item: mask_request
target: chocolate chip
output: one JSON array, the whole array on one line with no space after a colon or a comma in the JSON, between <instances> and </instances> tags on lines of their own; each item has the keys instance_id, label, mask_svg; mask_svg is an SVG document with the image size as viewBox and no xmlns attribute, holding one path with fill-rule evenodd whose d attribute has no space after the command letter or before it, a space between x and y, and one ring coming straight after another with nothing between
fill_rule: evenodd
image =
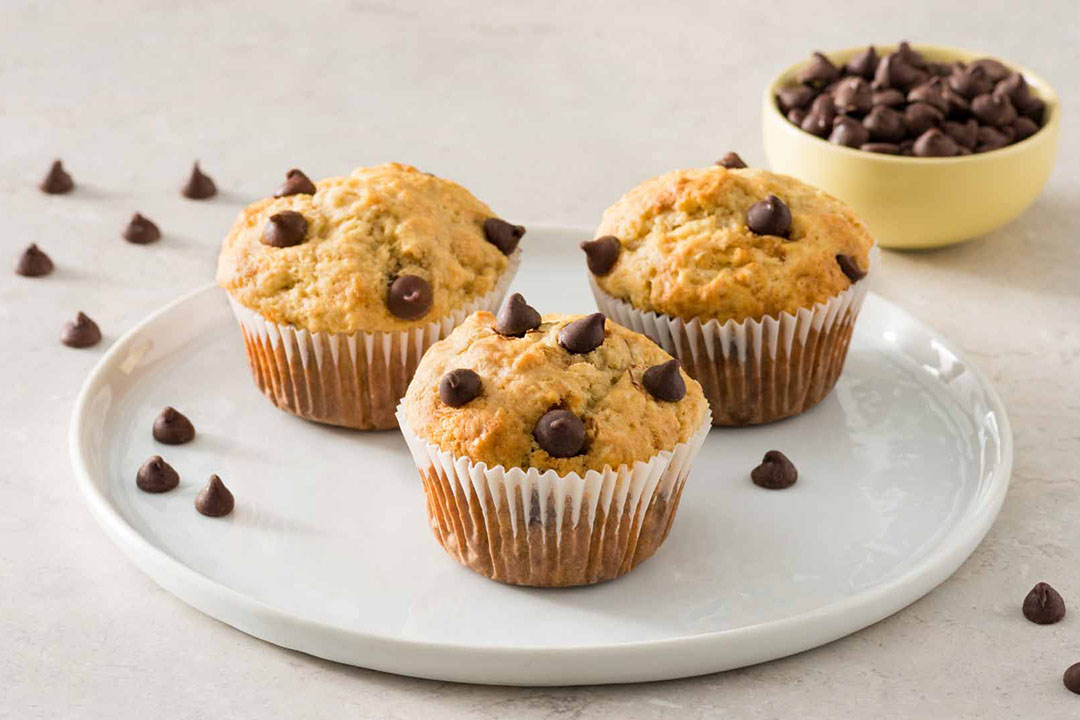
<instances>
[{"instance_id":1,"label":"chocolate chip","mask_svg":"<svg viewBox=\"0 0 1080 720\"><path fill-rule=\"evenodd\" d=\"M139 213L135 213L132 217L127 225L122 232L122 238L127 241L134 244L148 244L156 241L161 238L161 233L157 225L149 219Z\"/></svg>"},{"instance_id":2,"label":"chocolate chip","mask_svg":"<svg viewBox=\"0 0 1080 720\"><path fill-rule=\"evenodd\" d=\"M888 54L879 62L872 85L873 89L878 90L889 88L905 91L923 82L928 78L927 74L908 63L896 52Z\"/></svg>"},{"instance_id":3,"label":"chocolate chip","mask_svg":"<svg viewBox=\"0 0 1080 720\"><path fill-rule=\"evenodd\" d=\"M39 277L47 275L53 271L54 265L50 257L35 244L30 244L18 257L14 266L14 270L16 274L27 277Z\"/></svg>"},{"instance_id":4,"label":"chocolate chip","mask_svg":"<svg viewBox=\"0 0 1080 720\"><path fill-rule=\"evenodd\" d=\"M886 106L875 106L863 120L863 125L869 132L870 137L875 141L891 143L898 142L906 136L906 127L903 114L898 111Z\"/></svg>"},{"instance_id":5,"label":"chocolate chip","mask_svg":"<svg viewBox=\"0 0 1080 720\"><path fill-rule=\"evenodd\" d=\"M928 104L938 109L943 113L949 111L949 103L945 96L943 82L939 77L935 77L911 89L907 94L907 100L912 103L921 102Z\"/></svg>"},{"instance_id":6,"label":"chocolate chip","mask_svg":"<svg viewBox=\"0 0 1080 720\"><path fill-rule=\"evenodd\" d=\"M498 334L509 337L523 337L527 332L537 329L541 323L541 314L527 303L520 293L514 293L506 300L496 317L495 330Z\"/></svg>"},{"instance_id":7,"label":"chocolate chip","mask_svg":"<svg viewBox=\"0 0 1080 720\"><path fill-rule=\"evenodd\" d=\"M860 268L857 262L852 256L845 254L836 254L836 260L841 270L848 279L853 284L866 277L867 273Z\"/></svg>"},{"instance_id":8,"label":"chocolate chip","mask_svg":"<svg viewBox=\"0 0 1080 720\"><path fill-rule=\"evenodd\" d=\"M952 89L948 84L943 82L941 86L941 91L946 103L946 114L959 119L965 118L970 111L970 104L964 97Z\"/></svg>"},{"instance_id":9,"label":"chocolate chip","mask_svg":"<svg viewBox=\"0 0 1080 720\"><path fill-rule=\"evenodd\" d=\"M433 293L430 284L424 279L418 276L405 274L398 277L390 284L387 295L386 302L389 311L397 317L408 320L415 320L424 316L429 310L433 302Z\"/></svg>"},{"instance_id":10,"label":"chocolate chip","mask_svg":"<svg viewBox=\"0 0 1080 720\"><path fill-rule=\"evenodd\" d=\"M983 124L999 127L1011 125L1018 115L1007 95L982 94L974 98L971 102L971 112Z\"/></svg>"},{"instance_id":11,"label":"chocolate chip","mask_svg":"<svg viewBox=\"0 0 1080 720\"><path fill-rule=\"evenodd\" d=\"M877 106L897 107L905 104L906 100L905 94L898 90L890 88L879 90L872 92L872 105Z\"/></svg>"},{"instance_id":12,"label":"chocolate chip","mask_svg":"<svg viewBox=\"0 0 1080 720\"><path fill-rule=\"evenodd\" d=\"M944 121L944 114L936 108L925 103L915 103L905 107L904 121L909 133L918 136L933 128L937 127Z\"/></svg>"},{"instance_id":13,"label":"chocolate chip","mask_svg":"<svg viewBox=\"0 0 1080 720\"><path fill-rule=\"evenodd\" d=\"M1027 117L1019 117L1014 122L1012 127L1015 132L1015 137L1017 142L1025 139L1033 135L1038 131L1039 127L1034 121Z\"/></svg>"},{"instance_id":14,"label":"chocolate chip","mask_svg":"<svg viewBox=\"0 0 1080 720\"><path fill-rule=\"evenodd\" d=\"M212 517L222 517L231 513L234 508L234 497L217 474L213 474L206 485L197 493L194 504L196 509L202 515Z\"/></svg>"},{"instance_id":15,"label":"chocolate chip","mask_svg":"<svg viewBox=\"0 0 1080 720\"><path fill-rule=\"evenodd\" d=\"M729 169L744 169L748 167L747 165L737 153L733 152L728 152L719 160L714 164Z\"/></svg>"},{"instance_id":16,"label":"chocolate chip","mask_svg":"<svg viewBox=\"0 0 1080 720\"><path fill-rule=\"evenodd\" d=\"M833 143L849 147L858 147L869 141L870 133L859 120L843 116L839 116L834 119L833 128L828 140Z\"/></svg>"},{"instance_id":17,"label":"chocolate chip","mask_svg":"<svg viewBox=\"0 0 1080 720\"><path fill-rule=\"evenodd\" d=\"M993 88L993 84L983 69L976 67L957 67L947 79L947 85L964 98L970 99L982 94L989 93Z\"/></svg>"},{"instance_id":18,"label":"chocolate chip","mask_svg":"<svg viewBox=\"0 0 1080 720\"><path fill-rule=\"evenodd\" d=\"M152 493L161 493L169 491L178 486L180 478L176 470L158 455L153 455L138 470L136 478L137 487L145 492Z\"/></svg>"},{"instance_id":19,"label":"chocolate chip","mask_svg":"<svg viewBox=\"0 0 1080 720\"><path fill-rule=\"evenodd\" d=\"M806 110L798 108L796 108L789 111L786 116L789 122L797 126L801 126L807 115Z\"/></svg>"},{"instance_id":20,"label":"chocolate chip","mask_svg":"<svg viewBox=\"0 0 1080 720\"><path fill-rule=\"evenodd\" d=\"M926 68L926 62L922 55L913 49L908 41L901 41L898 46L896 53L905 63L917 68Z\"/></svg>"},{"instance_id":21,"label":"chocolate chip","mask_svg":"<svg viewBox=\"0 0 1080 720\"><path fill-rule=\"evenodd\" d=\"M770 235L788 238L791 231L792 219L790 211L785 203L775 195L769 195L766 199L755 203L748 209L746 217L747 224L750 230L759 235Z\"/></svg>"},{"instance_id":22,"label":"chocolate chip","mask_svg":"<svg viewBox=\"0 0 1080 720\"><path fill-rule=\"evenodd\" d=\"M939 62L926 62L926 69L932 76L946 78L953 72L955 66L951 63Z\"/></svg>"},{"instance_id":23,"label":"chocolate chip","mask_svg":"<svg viewBox=\"0 0 1080 720\"><path fill-rule=\"evenodd\" d=\"M870 81L873 77L879 61L875 48L871 45L861 52L851 58L846 64L845 69L848 74L860 77Z\"/></svg>"},{"instance_id":24,"label":"chocolate chip","mask_svg":"<svg viewBox=\"0 0 1080 720\"><path fill-rule=\"evenodd\" d=\"M830 125L837 112L836 104L834 98L829 94L821 94L812 102L809 109L809 113L820 115L828 119Z\"/></svg>"},{"instance_id":25,"label":"chocolate chip","mask_svg":"<svg viewBox=\"0 0 1080 720\"><path fill-rule=\"evenodd\" d=\"M534 428L533 435L541 449L556 458L564 458L573 457L581 453L584 447L585 439L585 428L581 419L568 410L554 409L547 412L541 417Z\"/></svg>"},{"instance_id":26,"label":"chocolate chip","mask_svg":"<svg viewBox=\"0 0 1080 720\"><path fill-rule=\"evenodd\" d=\"M926 131L917 138L912 148L915 156L922 157L950 157L958 154L958 146L955 140L938 129L933 128Z\"/></svg>"},{"instance_id":27,"label":"chocolate chip","mask_svg":"<svg viewBox=\"0 0 1080 720\"><path fill-rule=\"evenodd\" d=\"M61 160L57 159L51 165L49 170L46 175L39 184L39 189L43 192L49 194L65 194L74 189L74 183L72 178L64 169Z\"/></svg>"},{"instance_id":28,"label":"chocolate chip","mask_svg":"<svg viewBox=\"0 0 1080 720\"><path fill-rule=\"evenodd\" d=\"M439 386L439 395L443 402L450 407L458 408L467 404L480 395L482 384L479 375L472 370L463 368L454 370L444 375Z\"/></svg>"},{"instance_id":29,"label":"chocolate chip","mask_svg":"<svg viewBox=\"0 0 1080 720\"><path fill-rule=\"evenodd\" d=\"M102 336L99 328L95 322L82 312L79 312L74 320L67 322L62 329L61 340L64 345L75 348L85 348L93 346L100 342Z\"/></svg>"},{"instance_id":30,"label":"chocolate chip","mask_svg":"<svg viewBox=\"0 0 1080 720\"><path fill-rule=\"evenodd\" d=\"M289 209L270 215L260 239L263 244L278 248L283 248L295 246L305 241L308 227L308 220L300 213Z\"/></svg>"},{"instance_id":31,"label":"chocolate chip","mask_svg":"<svg viewBox=\"0 0 1080 720\"><path fill-rule=\"evenodd\" d=\"M681 374L678 360L673 359L664 363L649 368L642 374L642 383L646 390L656 399L667 402L676 402L682 399L686 393L686 386Z\"/></svg>"},{"instance_id":32,"label":"chocolate chip","mask_svg":"<svg viewBox=\"0 0 1080 720\"><path fill-rule=\"evenodd\" d=\"M861 150L875 153L897 155L901 153L901 149L899 145L894 143L878 142L869 142L860 146Z\"/></svg>"},{"instance_id":33,"label":"chocolate chip","mask_svg":"<svg viewBox=\"0 0 1080 720\"><path fill-rule=\"evenodd\" d=\"M862 77L850 77L842 80L837 84L832 96L838 111L847 114L862 114L868 112L872 106L872 92L868 83Z\"/></svg>"},{"instance_id":34,"label":"chocolate chip","mask_svg":"<svg viewBox=\"0 0 1080 720\"><path fill-rule=\"evenodd\" d=\"M968 66L971 68L978 68L984 73L991 83L996 83L1005 78L1010 74L1010 70L1001 62L992 58L982 58L973 62Z\"/></svg>"},{"instance_id":35,"label":"chocolate chip","mask_svg":"<svg viewBox=\"0 0 1080 720\"><path fill-rule=\"evenodd\" d=\"M1034 113L1042 114L1043 102L1031 93L1030 89L1022 75L1018 73L1013 73L1004 79L998 82L993 91L992 95L1002 95L1007 96L1017 112L1030 117Z\"/></svg>"},{"instance_id":36,"label":"chocolate chip","mask_svg":"<svg viewBox=\"0 0 1080 720\"><path fill-rule=\"evenodd\" d=\"M188 418L171 406L166 406L154 421L152 428L153 437L161 443L172 445L186 444L195 438L195 428Z\"/></svg>"},{"instance_id":37,"label":"chocolate chip","mask_svg":"<svg viewBox=\"0 0 1080 720\"><path fill-rule=\"evenodd\" d=\"M830 134L832 125L832 118L822 114L814 112L807 113L800 124L800 128L806 132L819 137L824 138Z\"/></svg>"},{"instance_id":38,"label":"chocolate chip","mask_svg":"<svg viewBox=\"0 0 1080 720\"><path fill-rule=\"evenodd\" d=\"M778 105L783 113L787 113L793 109L803 109L807 107L816 96L817 92L809 86L800 84L786 87L779 90L776 97Z\"/></svg>"},{"instance_id":39,"label":"chocolate chip","mask_svg":"<svg viewBox=\"0 0 1080 720\"><path fill-rule=\"evenodd\" d=\"M286 178L282 185L275 191L274 196L276 198L301 194L308 195L314 195L317 190L316 186L305 173L298 169L292 168L286 174Z\"/></svg>"},{"instance_id":40,"label":"chocolate chip","mask_svg":"<svg viewBox=\"0 0 1080 720\"><path fill-rule=\"evenodd\" d=\"M217 191L216 186L213 180L202 172L198 162L194 162L190 176L181 190L182 195L187 198L196 200L207 199L216 195Z\"/></svg>"},{"instance_id":41,"label":"chocolate chip","mask_svg":"<svg viewBox=\"0 0 1080 720\"><path fill-rule=\"evenodd\" d=\"M978 139L978 123L973 118L963 123L951 121L946 121L943 126L943 131L957 142L962 147L969 149L975 149Z\"/></svg>"},{"instance_id":42,"label":"chocolate chip","mask_svg":"<svg viewBox=\"0 0 1080 720\"><path fill-rule=\"evenodd\" d=\"M586 253L588 269L595 275L602 276L610 273L618 259L621 249L621 245L618 238L609 235L598 238L581 242L579 247Z\"/></svg>"},{"instance_id":43,"label":"chocolate chip","mask_svg":"<svg viewBox=\"0 0 1080 720\"><path fill-rule=\"evenodd\" d=\"M577 319L563 326L558 333L558 343L571 354L582 354L590 352L601 346L605 339L605 314L597 312Z\"/></svg>"},{"instance_id":44,"label":"chocolate chip","mask_svg":"<svg viewBox=\"0 0 1080 720\"><path fill-rule=\"evenodd\" d=\"M839 71L826 56L819 52L814 52L806 66L798 73L797 78L799 82L812 85L824 85L836 79L840 75Z\"/></svg>"},{"instance_id":45,"label":"chocolate chip","mask_svg":"<svg viewBox=\"0 0 1080 720\"><path fill-rule=\"evenodd\" d=\"M989 126L980 126L977 131L977 135L978 141L976 149L977 152L986 152L1002 148L1009 144L1010 138L1003 130Z\"/></svg>"},{"instance_id":46,"label":"chocolate chip","mask_svg":"<svg viewBox=\"0 0 1080 720\"><path fill-rule=\"evenodd\" d=\"M498 218L487 218L484 223L483 228L486 239L495 246L505 255L510 255L517 247L526 230L524 226L512 224Z\"/></svg>"},{"instance_id":47,"label":"chocolate chip","mask_svg":"<svg viewBox=\"0 0 1080 720\"><path fill-rule=\"evenodd\" d=\"M1062 597L1055 589L1045 582L1038 582L1029 592L1024 599L1022 607L1023 615L1031 622L1042 625L1054 624L1063 619L1066 613L1066 608Z\"/></svg>"},{"instance_id":48,"label":"chocolate chip","mask_svg":"<svg viewBox=\"0 0 1080 720\"><path fill-rule=\"evenodd\" d=\"M1063 683L1067 689L1074 693L1080 694L1080 663L1075 663L1066 670L1063 676Z\"/></svg>"},{"instance_id":49,"label":"chocolate chip","mask_svg":"<svg viewBox=\"0 0 1080 720\"><path fill-rule=\"evenodd\" d=\"M784 489L793 485L797 480L798 474L797 470L790 460L781 452L776 450L769 450L764 456L762 463L751 471L751 479L756 485L768 489Z\"/></svg>"}]
</instances>

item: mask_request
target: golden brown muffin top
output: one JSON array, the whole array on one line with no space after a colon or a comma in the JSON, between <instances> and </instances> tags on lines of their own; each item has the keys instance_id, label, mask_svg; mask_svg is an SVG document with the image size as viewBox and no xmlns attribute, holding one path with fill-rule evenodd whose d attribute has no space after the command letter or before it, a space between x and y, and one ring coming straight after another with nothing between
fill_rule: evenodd
<instances>
[{"instance_id":1,"label":"golden brown muffin top","mask_svg":"<svg viewBox=\"0 0 1080 720\"><path fill-rule=\"evenodd\" d=\"M492 466L552 469L562 474L642 462L691 438L706 419L707 406L700 385L680 369L686 394L677 401L659 400L645 388L644 372L673 359L650 340L609 320L605 323L603 343L589 352L574 355L559 343L560 330L581 316L551 314L543 316L539 327L519 337L505 337L494 330L495 315L478 311L423 356L402 405L407 422L419 436L450 453ZM533 434L540 418L555 407L570 411L583 421L585 432L584 451L572 457L554 457L542 448ZM449 406L440 395L440 384L448 372L462 368L474 371L480 378L479 395L459 408Z\"/></svg>"},{"instance_id":2,"label":"golden brown muffin top","mask_svg":"<svg viewBox=\"0 0 1080 720\"><path fill-rule=\"evenodd\" d=\"M509 260L485 235L484 222L495 214L462 186L395 162L355 171L351 176L326 179L315 183L315 194L297 194L263 199L243 209L223 243L217 269L217 282L243 305L275 323L292 325L316 332L394 331L421 326L442 318L493 290ZM430 307L418 318L403 318L388 309L389 284L402 275L418 276L431 286ZM307 223L302 242L289 246L272 246L263 242L270 217L285 211L298 212Z\"/></svg>"},{"instance_id":3,"label":"golden brown muffin top","mask_svg":"<svg viewBox=\"0 0 1080 720\"><path fill-rule=\"evenodd\" d=\"M868 269L873 238L851 209L836 199L792 177L755 169L732 169L716 166L703 169L674 171L640 184L605 211L595 237L613 236L619 240L619 255L609 273L595 278L602 290L644 311L653 311L688 320L693 318L744 321L812 307L846 290L852 282L837 262L837 255L849 255L863 272ZM774 194L791 210L789 237L754 233L747 225L747 210Z\"/></svg>"}]
</instances>

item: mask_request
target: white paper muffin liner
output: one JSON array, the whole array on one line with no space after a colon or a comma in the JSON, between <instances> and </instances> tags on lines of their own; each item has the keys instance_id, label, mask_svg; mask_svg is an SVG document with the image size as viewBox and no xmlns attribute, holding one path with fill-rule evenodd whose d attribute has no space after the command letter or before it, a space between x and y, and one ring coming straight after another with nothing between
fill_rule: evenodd
<instances>
[{"instance_id":1,"label":"white paper muffin liner","mask_svg":"<svg viewBox=\"0 0 1080 720\"><path fill-rule=\"evenodd\" d=\"M416 434L399 409L398 422L423 481L430 524L437 540L449 554L474 571L503 583L548 587L576 586L601 582L623 575L651 556L669 533L692 462L711 427L707 410L701 426L689 440L635 464L562 475L553 470L490 467L442 450Z\"/></svg>"},{"instance_id":2,"label":"white paper muffin liner","mask_svg":"<svg viewBox=\"0 0 1080 720\"><path fill-rule=\"evenodd\" d=\"M870 249L868 275L828 301L790 313L742 322L692 319L688 321L653 311L642 311L602 290L590 273L590 282L599 310L615 322L647 336L680 361L684 369L701 384L711 407L713 425L740 426L766 423L800 414L816 404L831 392L843 368L853 328L880 259L876 244Z\"/></svg>"},{"instance_id":3,"label":"white paper muffin liner","mask_svg":"<svg viewBox=\"0 0 1080 720\"><path fill-rule=\"evenodd\" d=\"M395 410L409 383L423 354L436 342L444 338L469 315L478 310L497 311L522 259L518 248L508 259L508 263L495 287L486 294L443 318L419 327L401 331L340 333L312 332L293 326L274 323L229 297L230 303L241 328L254 380L258 388L279 408L305 419L362 430L390 429L396 426Z\"/></svg>"}]
</instances>

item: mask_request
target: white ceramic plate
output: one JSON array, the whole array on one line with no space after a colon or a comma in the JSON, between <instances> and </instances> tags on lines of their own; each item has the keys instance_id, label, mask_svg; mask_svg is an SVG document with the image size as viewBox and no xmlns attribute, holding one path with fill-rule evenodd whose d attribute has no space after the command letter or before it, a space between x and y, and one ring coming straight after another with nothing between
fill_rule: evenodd
<instances>
[{"instance_id":1,"label":"white ceramic plate","mask_svg":"<svg viewBox=\"0 0 1080 720\"><path fill-rule=\"evenodd\" d=\"M396 432L354 433L298 420L274 409L252 385L238 331L221 290L207 286L154 314L116 343L90 375L74 409L70 445L77 477L95 516L124 552L160 585L200 610L254 636L327 659L403 674L457 681L518 684L578 684L656 680L718 671L796 653L852 633L906 606L952 574L986 534L1005 496L1012 458L1011 434L1003 406L977 370L944 341L898 308L871 294L860 319L844 374L831 397L802 417L758 429L713 429L694 467L671 535L656 556L622 579L595 587L567 590L521 589L493 583L459 566L438 547L427 526L422 490L403 440ZM542 311L584 312L594 309L576 242L589 232L533 227L526 238L526 260L514 287ZM798 484L784 492L758 489L747 474L772 447L785 451L801 470ZM156 413L171 403L193 419L199 435L189 446L156 445L149 430ZM212 472L220 474L237 497L236 511L226 519L207 519L193 510L193 495ZM162 496L136 490L135 470L151 454L162 454L182 475L181 487Z\"/></svg>"}]
</instances>

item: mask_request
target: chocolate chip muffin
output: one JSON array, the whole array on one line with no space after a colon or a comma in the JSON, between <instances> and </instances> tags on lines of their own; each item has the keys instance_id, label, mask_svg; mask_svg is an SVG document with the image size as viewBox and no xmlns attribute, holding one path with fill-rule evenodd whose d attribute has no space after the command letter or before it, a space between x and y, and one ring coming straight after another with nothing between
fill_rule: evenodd
<instances>
[{"instance_id":1,"label":"chocolate chip muffin","mask_svg":"<svg viewBox=\"0 0 1080 720\"><path fill-rule=\"evenodd\" d=\"M478 311L424 356L399 410L400 425L418 466L427 497L427 510L434 533L446 551L472 570L505 583L541 586L568 586L600 582L624 574L654 553L668 534L691 462L709 428L707 403L698 384L681 370L677 362L651 341L596 314L587 316L541 315L515 294L497 316Z\"/></svg>"},{"instance_id":2,"label":"chocolate chip muffin","mask_svg":"<svg viewBox=\"0 0 1080 720\"><path fill-rule=\"evenodd\" d=\"M304 418L360 429L381 429L395 426L394 410L423 352L475 310L496 308L516 270L523 228L501 220L488 207L461 186L399 163L356 170L352 175L313 182L300 170L291 170L275 195L245 207L224 241L218 263L217 280L228 293L240 322L257 386L279 407Z\"/></svg>"},{"instance_id":3,"label":"chocolate chip muffin","mask_svg":"<svg viewBox=\"0 0 1080 720\"><path fill-rule=\"evenodd\" d=\"M611 318L649 336L677 358L702 385L711 405L714 425L742 425L762 423L801 413L821 400L835 384L842 368L850 336L865 290L875 242L851 210L836 199L793 178L761 170L715 166L706 169L675 171L636 186L605 212L595 239L582 244L600 309Z\"/></svg>"}]
</instances>

